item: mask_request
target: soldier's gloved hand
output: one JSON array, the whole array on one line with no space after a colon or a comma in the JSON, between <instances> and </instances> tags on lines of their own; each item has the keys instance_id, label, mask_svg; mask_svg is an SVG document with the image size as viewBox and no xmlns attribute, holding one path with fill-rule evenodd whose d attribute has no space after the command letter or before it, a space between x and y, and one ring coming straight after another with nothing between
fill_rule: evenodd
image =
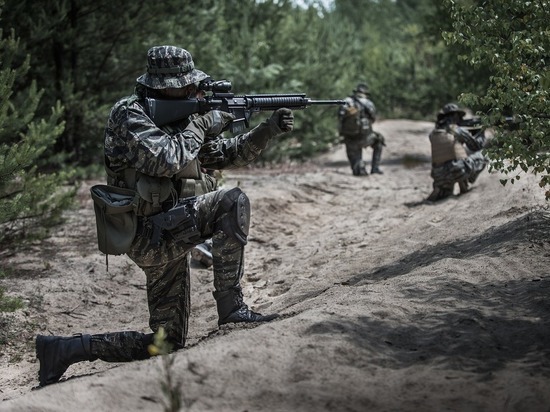
<instances>
[{"instance_id":1,"label":"soldier's gloved hand","mask_svg":"<svg viewBox=\"0 0 550 412\"><path fill-rule=\"evenodd\" d=\"M190 131L198 137L199 137L202 142L205 138L214 138L225 130L235 118L232 114L223 111L213 110L192 120L186 128L187 131Z\"/></svg>"},{"instance_id":2,"label":"soldier's gloved hand","mask_svg":"<svg viewBox=\"0 0 550 412\"><path fill-rule=\"evenodd\" d=\"M263 150L267 145L271 138L275 137L288 132L293 129L294 116L291 110L286 108L281 108L272 113L270 118L267 119L251 130L248 135L250 142L254 145L257 150Z\"/></svg>"},{"instance_id":3,"label":"soldier's gloved hand","mask_svg":"<svg viewBox=\"0 0 550 412\"><path fill-rule=\"evenodd\" d=\"M294 121L294 117L293 113L290 109L286 108L280 108L273 112L270 118L270 120L274 122L281 131L283 133L287 133L293 130Z\"/></svg>"}]
</instances>

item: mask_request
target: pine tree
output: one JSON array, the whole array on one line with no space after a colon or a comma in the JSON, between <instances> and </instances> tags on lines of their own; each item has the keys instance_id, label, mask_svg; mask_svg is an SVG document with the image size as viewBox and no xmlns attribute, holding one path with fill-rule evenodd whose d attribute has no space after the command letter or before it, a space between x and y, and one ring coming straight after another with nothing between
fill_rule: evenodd
<instances>
[{"instance_id":1,"label":"pine tree","mask_svg":"<svg viewBox=\"0 0 550 412\"><path fill-rule=\"evenodd\" d=\"M63 108L58 104L53 108L49 117L40 119L35 118L35 110L40 101L43 91L39 91L33 80L22 93L13 93L14 83L27 74L31 66L30 56L20 61L19 42L13 31L7 36L0 30L0 210L0 245L4 253L18 245L21 241L45 234L48 227L59 221L62 212L70 205L75 193L75 188L65 186L69 176L68 172L49 173L41 168L41 156L47 148L51 146L62 132L64 125L59 121Z\"/></svg>"}]
</instances>

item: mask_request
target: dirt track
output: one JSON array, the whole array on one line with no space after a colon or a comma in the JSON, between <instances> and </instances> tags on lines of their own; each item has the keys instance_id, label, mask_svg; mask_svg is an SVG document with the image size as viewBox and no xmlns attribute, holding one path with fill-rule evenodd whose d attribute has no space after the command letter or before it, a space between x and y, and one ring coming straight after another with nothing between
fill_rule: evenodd
<instances>
[{"instance_id":1,"label":"dirt track","mask_svg":"<svg viewBox=\"0 0 550 412\"><path fill-rule=\"evenodd\" d=\"M256 327L217 327L210 270L196 267L192 276L192 312L188 347L176 354L173 374L181 383L186 410L197 411L545 411L550 407L550 211L535 177L525 174L514 186L502 188L497 174L483 173L471 192L433 205L423 202L431 190L428 134L432 123L396 120L376 124L388 141L382 164L385 175L352 177L342 147L308 164L269 169L248 169L224 174L227 186L239 185L252 200L252 221L243 284L247 302L260 312L281 312L281 319ZM34 358L33 338L36 333L69 334L77 332L95 333L127 329L148 331L143 276L126 257L110 257L107 273L104 258L96 249L92 206L85 186L80 199L82 206L55 235L31 253L5 259L18 276L0 281L10 285L11 294L25 297L29 307L6 317L12 341L0 358L0 411L116 410L162 411L160 358L129 364L84 363L70 367L63 382L33 392L38 366Z\"/></svg>"}]
</instances>

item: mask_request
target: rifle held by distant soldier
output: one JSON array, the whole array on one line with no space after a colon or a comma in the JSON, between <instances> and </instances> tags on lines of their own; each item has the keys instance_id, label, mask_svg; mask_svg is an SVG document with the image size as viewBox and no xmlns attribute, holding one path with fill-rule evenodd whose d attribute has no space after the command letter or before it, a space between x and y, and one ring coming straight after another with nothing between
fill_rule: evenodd
<instances>
[{"instance_id":1,"label":"rifle held by distant soldier","mask_svg":"<svg viewBox=\"0 0 550 412\"><path fill-rule=\"evenodd\" d=\"M482 119L479 117L473 117L471 118L461 119L458 124L458 126L462 127L469 130L470 132L474 134L480 131L485 128ZM502 121L495 125L506 124L510 130L514 130L519 125L520 121L516 118L512 116L505 116Z\"/></svg>"}]
</instances>

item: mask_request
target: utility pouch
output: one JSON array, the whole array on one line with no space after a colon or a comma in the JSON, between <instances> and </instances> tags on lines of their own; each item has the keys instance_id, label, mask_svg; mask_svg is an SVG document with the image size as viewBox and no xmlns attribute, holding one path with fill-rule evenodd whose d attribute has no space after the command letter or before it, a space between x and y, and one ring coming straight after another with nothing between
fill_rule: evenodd
<instances>
[{"instance_id":1,"label":"utility pouch","mask_svg":"<svg viewBox=\"0 0 550 412\"><path fill-rule=\"evenodd\" d=\"M119 255L128 252L136 234L137 226L137 219L134 207L134 201L136 194L133 190L106 185L94 185L90 190L94 205L96 220L98 247L100 251L106 254Z\"/></svg>"},{"instance_id":2,"label":"utility pouch","mask_svg":"<svg viewBox=\"0 0 550 412\"><path fill-rule=\"evenodd\" d=\"M367 136L373 133L372 124L370 120L366 117L364 117L360 119L360 130L362 135Z\"/></svg>"}]
</instances>

